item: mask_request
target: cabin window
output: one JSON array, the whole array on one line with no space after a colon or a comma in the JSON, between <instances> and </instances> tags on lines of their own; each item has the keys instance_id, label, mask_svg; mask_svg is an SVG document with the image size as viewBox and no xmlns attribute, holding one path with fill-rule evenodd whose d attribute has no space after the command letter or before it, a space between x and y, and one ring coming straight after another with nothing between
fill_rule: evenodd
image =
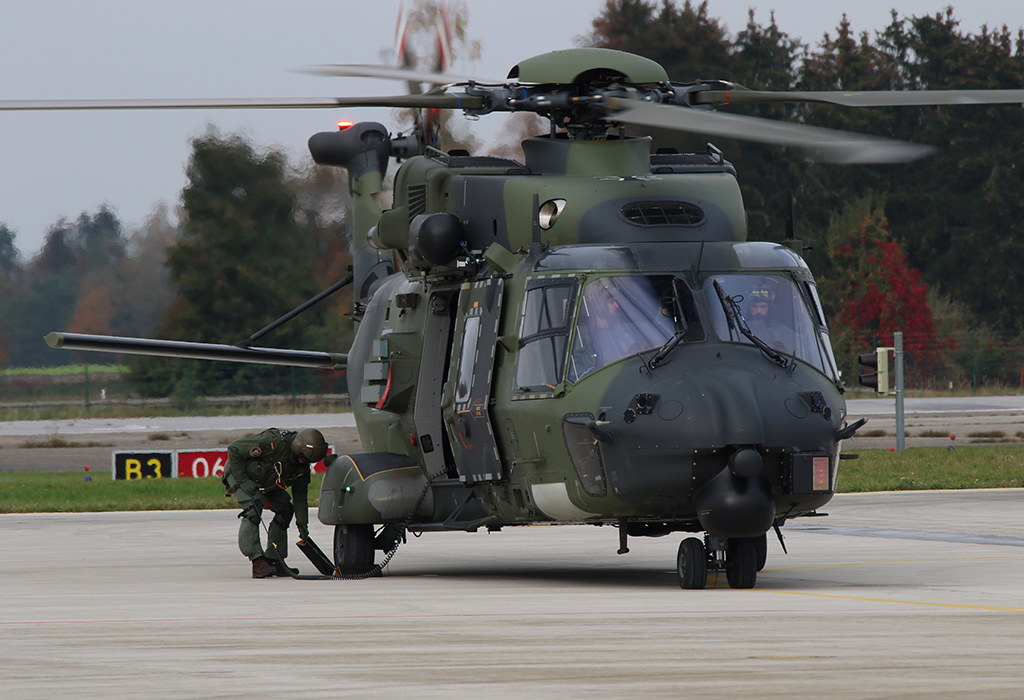
<instances>
[{"instance_id":1,"label":"cabin window","mask_svg":"<svg viewBox=\"0 0 1024 700\"><path fill-rule=\"evenodd\" d=\"M576 284L574 279L559 278L531 281L527 287L520 337L520 347L517 357L516 384L518 391L543 392L553 391L562 379L565 356L568 345L569 325L575 298Z\"/></svg>"},{"instance_id":2,"label":"cabin window","mask_svg":"<svg viewBox=\"0 0 1024 700\"><path fill-rule=\"evenodd\" d=\"M460 404L466 402L469 398L471 391L477 353L477 349L481 316L472 316L467 319L465 324L456 391L455 402Z\"/></svg>"}]
</instances>

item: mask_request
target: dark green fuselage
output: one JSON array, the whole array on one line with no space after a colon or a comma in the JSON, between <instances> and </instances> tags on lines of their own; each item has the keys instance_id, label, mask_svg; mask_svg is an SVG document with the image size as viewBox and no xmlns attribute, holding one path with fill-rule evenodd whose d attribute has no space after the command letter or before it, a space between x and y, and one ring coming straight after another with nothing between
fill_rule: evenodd
<instances>
[{"instance_id":1,"label":"dark green fuselage","mask_svg":"<svg viewBox=\"0 0 1024 700\"><path fill-rule=\"evenodd\" d=\"M526 162L439 155L412 158L397 172L394 207L383 213L368 237L374 249L396 253L402 271L380 282L367 303L349 359L349 388L365 452L407 456L407 462L328 475L321 498L321 519L328 524L401 522L407 514L400 506L383 513L366 494L380 483L402 484L395 501L411 507L426 477L434 481L411 529L469 529L538 522L625 522L631 534L662 534L674 530L703 530L722 537L760 535L777 519L811 513L833 496L838 458L837 438L846 410L810 273L800 257L782 245L746 242L746 220L733 168L714 154L649 155L650 139L573 142L541 137L525 142ZM802 327L801 350L786 347L781 363L733 331L712 286L715 279L737 289L770 284L775 302L789 295L791 325ZM645 319L648 335L609 360L586 346L599 332L585 330L601 285L614 289L619 303ZM409 233L418 215L452 214L464 245L442 264L417 256L416 247L429 248Z\"/></svg>"}]
</instances>

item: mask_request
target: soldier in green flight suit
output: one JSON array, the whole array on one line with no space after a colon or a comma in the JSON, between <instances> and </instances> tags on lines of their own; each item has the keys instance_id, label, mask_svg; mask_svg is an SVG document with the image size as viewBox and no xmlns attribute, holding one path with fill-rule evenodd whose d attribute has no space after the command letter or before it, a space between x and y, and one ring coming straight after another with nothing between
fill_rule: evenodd
<instances>
[{"instance_id":1,"label":"soldier in green flight suit","mask_svg":"<svg viewBox=\"0 0 1024 700\"><path fill-rule=\"evenodd\" d=\"M253 578L290 575L283 562L287 554L286 532L294 514L300 538L307 539L309 516L308 499L311 465L323 459L327 452L327 444L321 432L315 429L306 429L296 432L270 428L260 433L233 442L228 449L228 461L224 472L225 496L235 495L242 509L238 538L239 550L251 560ZM261 543L260 530L261 515L264 507L276 513L268 528L268 548L265 553ZM291 487L294 506L287 490Z\"/></svg>"}]
</instances>

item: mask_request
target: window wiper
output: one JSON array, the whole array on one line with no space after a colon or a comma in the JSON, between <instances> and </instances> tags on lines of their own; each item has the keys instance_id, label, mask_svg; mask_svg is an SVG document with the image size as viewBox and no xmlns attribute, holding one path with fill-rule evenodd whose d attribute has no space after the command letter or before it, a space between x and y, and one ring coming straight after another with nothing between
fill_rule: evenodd
<instances>
[{"instance_id":1,"label":"window wiper","mask_svg":"<svg viewBox=\"0 0 1024 700\"><path fill-rule=\"evenodd\" d=\"M730 331L730 338L733 330L737 330L759 349L765 357L778 364L781 368L786 369L790 368L791 359L773 348L755 335L749 328L739 309L737 301L732 297L726 294L717 280L713 280L713 284L725 311Z\"/></svg>"},{"instance_id":2,"label":"window wiper","mask_svg":"<svg viewBox=\"0 0 1024 700\"><path fill-rule=\"evenodd\" d=\"M672 350L685 338L688 328L676 285L677 280L673 279L672 285L673 304L675 308L676 317L680 326L679 330L664 344L652 358L649 364L651 369L658 367L667 357Z\"/></svg>"},{"instance_id":3,"label":"window wiper","mask_svg":"<svg viewBox=\"0 0 1024 700\"><path fill-rule=\"evenodd\" d=\"M688 329L684 327L673 335L658 351L651 359L649 365L651 369L658 367L665 359L668 355L684 338Z\"/></svg>"}]
</instances>

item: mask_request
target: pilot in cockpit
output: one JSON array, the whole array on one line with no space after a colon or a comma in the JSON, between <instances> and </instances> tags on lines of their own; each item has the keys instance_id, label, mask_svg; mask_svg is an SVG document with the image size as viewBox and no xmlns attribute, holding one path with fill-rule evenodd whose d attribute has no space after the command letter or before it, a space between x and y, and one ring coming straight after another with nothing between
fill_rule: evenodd
<instances>
[{"instance_id":1,"label":"pilot in cockpit","mask_svg":"<svg viewBox=\"0 0 1024 700\"><path fill-rule=\"evenodd\" d=\"M747 296L748 304L747 323L752 333L776 349L786 353L793 354L795 347L795 336L793 330L779 318L777 305L779 301L779 284L770 278L758 278L756 283Z\"/></svg>"},{"instance_id":2,"label":"pilot in cockpit","mask_svg":"<svg viewBox=\"0 0 1024 700\"><path fill-rule=\"evenodd\" d=\"M660 346L674 334L673 321L664 315L658 298L649 280L643 277L600 277L588 283L584 289L574 338L569 379L574 381L593 371L632 354Z\"/></svg>"}]
</instances>

